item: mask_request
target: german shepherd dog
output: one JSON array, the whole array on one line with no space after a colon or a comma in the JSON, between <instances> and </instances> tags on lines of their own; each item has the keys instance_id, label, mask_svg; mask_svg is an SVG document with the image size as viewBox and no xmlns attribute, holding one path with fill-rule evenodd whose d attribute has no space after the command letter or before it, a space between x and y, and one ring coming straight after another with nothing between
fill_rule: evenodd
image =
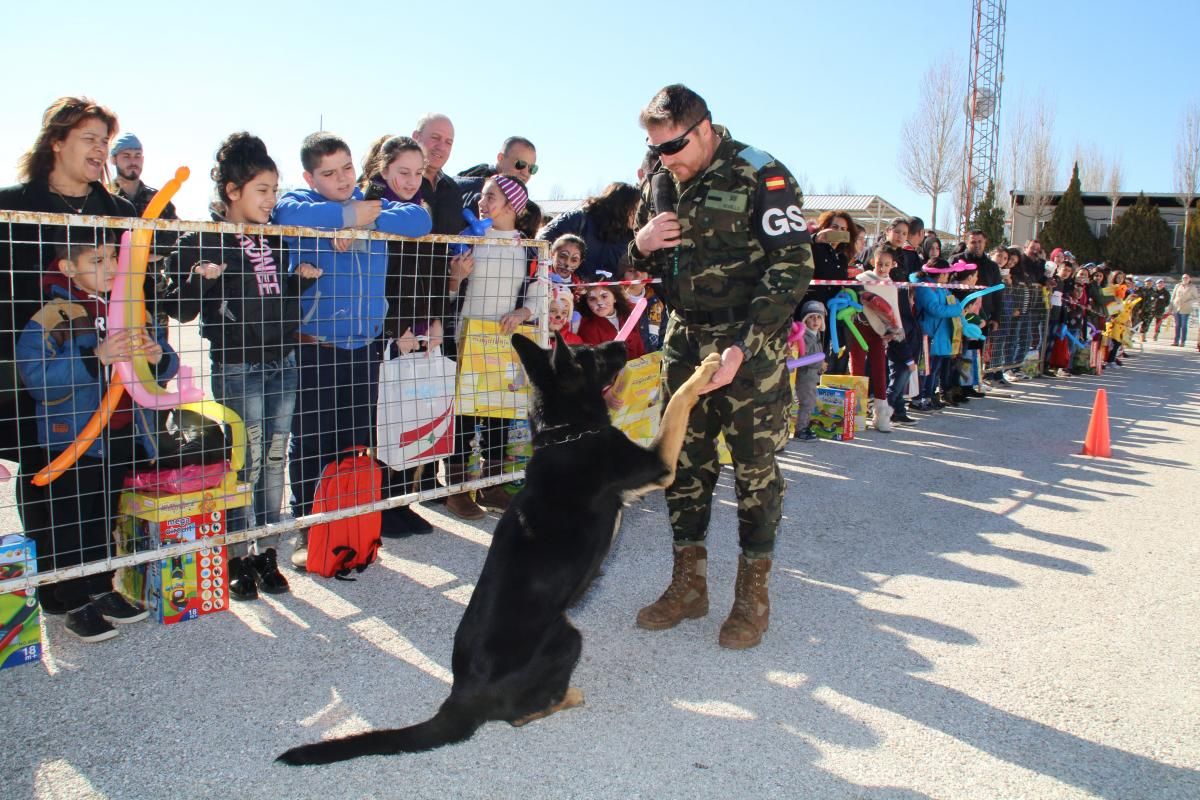
<instances>
[{"instance_id":1,"label":"german shepherd dog","mask_svg":"<svg viewBox=\"0 0 1200 800\"><path fill-rule=\"evenodd\" d=\"M455 634L452 658L453 685L449 696L430 720L404 728L375 731L293 748L277 759L291 765L325 764L361 756L425 751L468 739L485 721L498 720L517 726L584 703L582 692L569 684L582 650L582 636L564 614L586 591L609 549L620 510L626 497L671 484L690 412L720 362L718 355L709 356L669 401L656 439L649 448L637 445L611 424L604 396L627 360L624 342L611 342L595 347L568 348L559 336L552 354L518 333L511 340L531 383L530 420L533 450L523 487L500 519L474 591Z\"/></svg>"}]
</instances>

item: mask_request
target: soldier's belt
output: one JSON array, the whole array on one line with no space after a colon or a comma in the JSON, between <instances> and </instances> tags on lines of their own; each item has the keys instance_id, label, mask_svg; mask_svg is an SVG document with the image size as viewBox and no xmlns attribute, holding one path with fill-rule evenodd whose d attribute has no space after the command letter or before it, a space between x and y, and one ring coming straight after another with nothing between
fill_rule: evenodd
<instances>
[{"instance_id":1,"label":"soldier's belt","mask_svg":"<svg viewBox=\"0 0 1200 800\"><path fill-rule=\"evenodd\" d=\"M720 324L727 324L744 322L750 315L750 306L745 306L706 310L675 310L685 324L715 325Z\"/></svg>"}]
</instances>

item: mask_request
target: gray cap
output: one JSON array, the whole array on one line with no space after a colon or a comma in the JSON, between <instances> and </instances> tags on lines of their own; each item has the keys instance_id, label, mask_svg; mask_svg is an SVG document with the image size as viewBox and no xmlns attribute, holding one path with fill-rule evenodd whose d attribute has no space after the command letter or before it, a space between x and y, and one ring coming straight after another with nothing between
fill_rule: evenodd
<instances>
[{"instance_id":1,"label":"gray cap","mask_svg":"<svg viewBox=\"0 0 1200 800\"><path fill-rule=\"evenodd\" d=\"M801 320L811 314L819 314L824 317L828 316L826 308L821 302L815 300L811 300L804 303L801 308Z\"/></svg>"},{"instance_id":2,"label":"gray cap","mask_svg":"<svg viewBox=\"0 0 1200 800\"><path fill-rule=\"evenodd\" d=\"M110 151L110 157L114 157L120 152L126 150L142 150L143 148L139 139L133 133L123 133L112 145Z\"/></svg>"}]
</instances>

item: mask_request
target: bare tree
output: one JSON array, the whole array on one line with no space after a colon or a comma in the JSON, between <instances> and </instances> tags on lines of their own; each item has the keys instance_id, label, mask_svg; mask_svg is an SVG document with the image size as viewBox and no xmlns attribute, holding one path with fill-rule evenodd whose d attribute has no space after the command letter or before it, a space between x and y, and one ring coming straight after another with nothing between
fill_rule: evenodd
<instances>
[{"instance_id":1,"label":"bare tree","mask_svg":"<svg viewBox=\"0 0 1200 800\"><path fill-rule=\"evenodd\" d=\"M1184 206L1183 269L1187 271L1187 251L1188 231L1192 204L1200 190L1200 104L1194 101L1185 108L1177 143L1174 164L1174 187L1178 197Z\"/></svg>"},{"instance_id":2,"label":"bare tree","mask_svg":"<svg viewBox=\"0 0 1200 800\"><path fill-rule=\"evenodd\" d=\"M1107 196L1110 202L1110 227L1115 221L1115 211L1122 195L1123 170L1119 155L1115 156L1110 166L1106 183L1106 190Z\"/></svg>"},{"instance_id":3,"label":"bare tree","mask_svg":"<svg viewBox=\"0 0 1200 800\"><path fill-rule=\"evenodd\" d=\"M897 165L905 183L913 190L929 196L932 202L931 220L936 222L938 198L961 181L962 168L962 127L961 120L964 92L963 70L959 60L948 58L931 66L924 75L917 109L904 123L901 133L901 147Z\"/></svg>"},{"instance_id":4,"label":"bare tree","mask_svg":"<svg viewBox=\"0 0 1200 800\"><path fill-rule=\"evenodd\" d=\"M1043 95L1033 99L1022 98L1017 104L1012 120L1008 124L1007 169L1015 191L1024 197L1024 204L1031 218L1031 238L1039 234L1038 227L1048 211L1050 198L1057 188L1058 156L1053 137L1055 119L1053 110ZM1013 235L1016 235L1017 211L1013 208Z\"/></svg>"},{"instance_id":5,"label":"bare tree","mask_svg":"<svg viewBox=\"0 0 1200 800\"><path fill-rule=\"evenodd\" d=\"M1082 192L1099 192L1104 190L1104 186L1108 171L1106 158L1102 150L1095 143L1084 146L1077 142L1074 153L1074 161L1078 166Z\"/></svg>"},{"instance_id":6,"label":"bare tree","mask_svg":"<svg viewBox=\"0 0 1200 800\"><path fill-rule=\"evenodd\" d=\"M856 194L852 183L848 177L843 176L837 188L837 194L844 195L851 195Z\"/></svg>"}]
</instances>

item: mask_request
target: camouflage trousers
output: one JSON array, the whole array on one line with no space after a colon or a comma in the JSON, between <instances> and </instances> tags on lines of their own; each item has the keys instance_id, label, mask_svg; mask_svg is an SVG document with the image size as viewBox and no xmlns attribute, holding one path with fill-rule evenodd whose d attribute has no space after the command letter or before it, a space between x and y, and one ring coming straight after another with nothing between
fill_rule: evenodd
<instances>
[{"instance_id":1,"label":"camouflage trousers","mask_svg":"<svg viewBox=\"0 0 1200 800\"><path fill-rule=\"evenodd\" d=\"M718 434L722 434L731 454L734 470L739 542L746 556L764 556L772 553L781 515L784 484L775 454L787 441L790 391L786 366L786 340L780 337L770 340L760 353L743 365L730 385L700 397L690 416L674 482L666 489L666 500L675 542L699 543L705 539L710 520L713 494L721 468L717 447ZM672 317L665 337L663 391L665 400L687 380L701 360L711 352L721 352L733 342L740 325L687 326Z\"/></svg>"}]
</instances>

